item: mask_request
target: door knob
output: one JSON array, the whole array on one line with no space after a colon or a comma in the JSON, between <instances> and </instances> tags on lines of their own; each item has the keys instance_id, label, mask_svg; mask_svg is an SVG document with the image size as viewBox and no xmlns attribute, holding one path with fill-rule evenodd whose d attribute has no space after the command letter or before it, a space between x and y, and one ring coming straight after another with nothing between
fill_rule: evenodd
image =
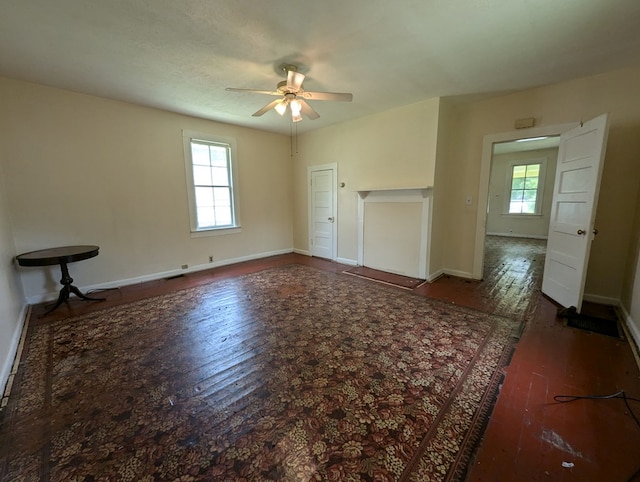
<instances>
[{"instance_id":1,"label":"door knob","mask_svg":"<svg viewBox=\"0 0 640 482\"><path fill-rule=\"evenodd\" d=\"M586 231L581 229L578 229L577 232L578 235L582 235L586 234Z\"/></svg>"},{"instance_id":2,"label":"door knob","mask_svg":"<svg viewBox=\"0 0 640 482\"><path fill-rule=\"evenodd\" d=\"M593 233L595 235L597 235L599 231L598 230L597 228L594 228Z\"/></svg>"},{"instance_id":3,"label":"door knob","mask_svg":"<svg viewBox=\"0 0 640 482\"><path fill-rule=\"evenodd\" d=\"M329 222L333 223L334 221L334 217L329 217L328 220Z\"/></svg>"}]
</instances>

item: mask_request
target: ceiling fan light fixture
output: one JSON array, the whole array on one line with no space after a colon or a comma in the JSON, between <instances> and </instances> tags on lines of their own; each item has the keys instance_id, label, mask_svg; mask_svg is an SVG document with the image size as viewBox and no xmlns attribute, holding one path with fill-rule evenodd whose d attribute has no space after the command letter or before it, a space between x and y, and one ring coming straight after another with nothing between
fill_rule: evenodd
<instances>
[{"instance_id":1,"label":"ceiling fan light fixture","mask_svg":"<svg viewBox=\"0 0 640 482\"><path fill-rule=\"evenodd\" d=\"M275 107L274 107L278 114L282 116L286 111L287 106L287 102L288 101L284 100L283 101L275 105Z\"/></svg>"},{"instance_id":2,"label":"ceiling fan light fixture","mask_svg":"<svg viewBox=\"0 0 640 482\"><path fill-rule=\"evenodd\" d=\"M299 116L301 111L302 107L301 103L296 98L289 103L292 113L293 116Z\"/></svg>"},{"instance_id":3,"label":"ceiling fan light fixture","mask_svg":"<svg viewBox=\"0 0 640 482\"><path fill-rule=\"evenodd\" d=\"M302 120L303 119L300 113L296 114L292 112L292 118L293 122L298 122Z\"/></svg>"}]
</instances>

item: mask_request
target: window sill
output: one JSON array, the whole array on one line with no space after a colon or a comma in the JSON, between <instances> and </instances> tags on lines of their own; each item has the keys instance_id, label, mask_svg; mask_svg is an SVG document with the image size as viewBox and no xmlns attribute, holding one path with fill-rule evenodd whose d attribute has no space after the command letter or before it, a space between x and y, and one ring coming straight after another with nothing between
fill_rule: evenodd
<instances>
[{"instance_id":1,"label":"window sill","mask_svg":"<svg viewBox=\"0 0 640 482\"><path fill-rule=\"evenodd\" d=\"M221 228L217 228L195 231L191 231L191 238L195 238L215 236L232 234L241 233L241 226L235 226L233 227Z\"/></svg>"}]
</instances>

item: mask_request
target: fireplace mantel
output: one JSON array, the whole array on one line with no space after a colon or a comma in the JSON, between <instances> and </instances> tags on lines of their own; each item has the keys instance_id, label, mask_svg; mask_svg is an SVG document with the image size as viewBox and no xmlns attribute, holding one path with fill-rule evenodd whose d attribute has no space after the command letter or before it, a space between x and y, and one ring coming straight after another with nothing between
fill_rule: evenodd
<instances>
[{"instance_id":1,"label":"fireplace mantel","mask_svg":"<svg viewBox=\"0 0 640 482\"><path fill-rule=\"evenodd\" d=\"M380 269L422 279L427 279L429 260L429 244L431 233L431 206L433 194L433 186L421 186L389 187L370 187L357 189L358 197L358 222L357 243L358 253L357 262L359 266L365 266L365 252L370 233L365 238L365 208L369 207L379 211L381 205L385 204L389 207L393 206L400 210L405 209L412 210L411 205L419 204L421 206L419 217L410 227L419 226L418 254L417 268L416 273L403 272L402 269L387 265L385 269L370 265L375 269ZM388 241L390 232L396 233L400 231L391 228L391 231L385 231L374 237L378 241L383 239ZM398 253L392 247L385 252Z\"/></svg>"},{"instance_id":2,"label":"fireplace mantel","mask_svg":"<svg viewBox=\"0 0 640 482\"><path fill-rule=\"evenodd\" d=\"M357 189L358 196L363 199L367 197L371 192L393 192L420 191L423 197L426 197L428 191L434 187L430 186L412 186L410 187L383 187L361 188Z\"/></svg>"}]
</instances>

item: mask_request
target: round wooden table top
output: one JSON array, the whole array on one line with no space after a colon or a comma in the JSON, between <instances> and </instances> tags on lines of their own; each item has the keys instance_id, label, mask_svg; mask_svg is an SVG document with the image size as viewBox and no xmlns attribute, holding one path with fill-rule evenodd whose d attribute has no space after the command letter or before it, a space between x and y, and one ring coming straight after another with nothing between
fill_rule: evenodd
<instances>
[{"instance_id":1,"label":"round wooden table top","mask_svg":"<svg viewBox=\"0 0 640 482\"><path fill-rule=\"evenodd\" d=\"M44 249L21 254L15 257L20 266L46 266L83 260L97 256L99 251L99 247L91 245L80 245L76 246L68 246Z\"/></svg>"}]
</instances>

